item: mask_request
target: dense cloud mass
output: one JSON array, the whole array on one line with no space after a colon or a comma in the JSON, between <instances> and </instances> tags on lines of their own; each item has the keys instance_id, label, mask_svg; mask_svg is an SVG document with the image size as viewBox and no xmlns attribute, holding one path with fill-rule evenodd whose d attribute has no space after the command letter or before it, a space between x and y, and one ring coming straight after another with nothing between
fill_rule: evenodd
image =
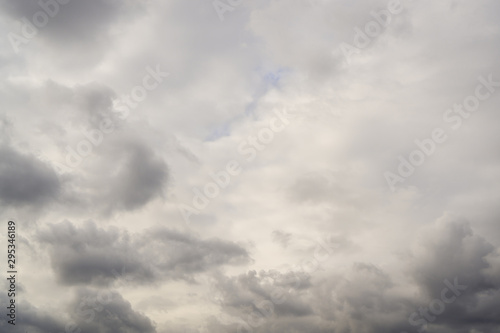
<instances>
[{"instance_id":1,"label":"dense cloud mass","mask_svg":"<svg viewBox=\"0 0 500 333\"><path fill-rule=\"evenodd\" d=\"M5 259L15 243L15 276L2 277L0 304L3 308L0 331L20 333L141 333L273 333L296 332L319 333L500 333L500 164L499 145L500 67L500 5L499 1L329 0L36 0L14 1L0 0L0 175L0 243Z\"/></svg>"},{"instance_id":2,"label":"dense cloud mass","mask_svg":"<svg viewBox=\"0 0 500 333\"><path fill-rule=\"evenodd\" d=\"M18 305L23 309L22 320L12 329L10 325L3 322L0 327L5 330L16 332L34 331L35 332L60 332L71 331L75 332L96 333L116 332L133 333L145 332L148 333L156 332L154 325L149 318L143 314L132 309L131 304L124 299L119 293L110 291L104 292L99 290L83 288L76 290L72 301L67 304L65 309L69 312L70 316L64 322L60 315L39 309L28 302L24 302Z\"/></svg>"},{"instance_id":3,"label":"dense cloud mass","mask_svg":"<svg viewBox=\"0 0 500 333\"><path fill-rule=\"evenodd\" d=\"M47 229L40 232L39 239L43 244L49 244L52 265L60 281L69 285L93 284L100 285L106 285L118 279L140 284L149 284L167 279L183 279L187 281L194 281L194 275L224 264L240 264L247 263L249 259L247 251L237 244L216 239L208 240L202 240L193 236L163 228L157 228L138 235L130 235L126 232L117 228L101 229L92 222L87 222L80 228L75 227L70 221L50 225Z\"/></svg>"},{"instance_id":4,"label":"dense cloud mass","mask_svg":"<svg viewBox=\"0 0 500 333\"><path fill-rule=\"evenodd\" d=\"M297 331L326 332L398 332L424 328L429 331L456 332L469 332L473 329L479 329L484 332L496 332L498 325L498 306L500 286L491 273L499 269L498 262L492 263L491 258L499 258L492 245L473 233L468 222L442 219L432 226L415 245L415 250L409 255L409 259L401 269L409 273L408 277L416 288L414 293L406 292L399 281L394 281L388 273L370 263L356 262L341 274L328 274L315 279L311 274L316 270L306 267L285 273L274 271L251 272L232 278L220 277L213 282L212 301L221 305L226 314L219 316L219 324L248 331L267 332L302 327Z\"/></svg>"},{"instance_id":5,"label":"dense cloud mass","mask_svg":"<svg viewBox=\"0 0 500 333\"><path fill-rule=\"evenodd\" d=\"M8 147L0 147L0 201L5 205L21 206L42 204L52 200L56 199L60 189L60 183L55 172L50 168L32 156L24 155Z\"/></svg>"}]
</instances>

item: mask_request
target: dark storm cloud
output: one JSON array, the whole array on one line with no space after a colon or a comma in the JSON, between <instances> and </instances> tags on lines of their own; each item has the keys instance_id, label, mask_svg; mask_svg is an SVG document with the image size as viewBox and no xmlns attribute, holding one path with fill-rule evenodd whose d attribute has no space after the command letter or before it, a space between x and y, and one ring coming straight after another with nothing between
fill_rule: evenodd
<instances>
[{"instance_id":1,"label":"dark storm cloud","mask_svg":"<svg viewBox=\"0 0 500 333\"><path fill-rule=\"evenodd\" d=\"M19 316L19 321L16 325L19 332L34 332L47 333L58 332L60 333L65 332L65 324L58 317L46 312L42 311L28 302L21 302L19 306L21 314Z\"/></svg>"},{"instance_id":2,"label":"dark storm cloud","mask_svg":"<svg viewBox=\"0 0 500 333\"><path fill-rule=\"evenodd\" d=\"M48 80L40 88L28 89L32 96L27 100L37 100L37 107L41 110L30 119L36 127L36 132L27 134L44 142L54 144L61 155L61 159L53 160L50 155L44 158L62 177L60 204L69 210L94 210L106 215L119 211L131 211L142 207L154 199L162 196L164 187L169 182L169 170L160 149L151 145L143 131L135 129L133 121L120 119L121 114L113 110L113 100L117 94L110 87L96 82L71 86ZM13 123L5 115L0 123L0 129L5 129L2 141L9 142L9 131L23 132L25 124L21 122ZM43 117L48 112L57 112L59 116L55 118ZM38 173L31 173L25 180L36 177ZM2 154L0 159L5 160L12 155ZM21 168L13 168L11 172L23 172ZM49 190L45 197L50 198L53 193ZM9 164L14 165L19 159L13 159ZM21 191L27 186L18 186L17 190ZM101 130L104 122L107 130ZM36 196L36 191L29 191Z\"/></svg>"},{"instance_id":3,"label":"dark storm cloud","mask_svg":"<svg viewBox=\"0 0 500 333\"><path fill-rule=\"evenodd\" d=\"M338 328L370 332L389 332L414 331L420 328L426 322L428 331L445 332L470 332L475 329L484 332L495 332L499 324L498 309L500 291L498 281L491 277L498 269L497 251L483 238L475 234L468 223L451 219L442 219L431 227L427 228L416 244L413 254L408 260L408 265L404 270L410 273L411 280L406 288L417 287L419 291L411 296L407 293L398 292L402 286L391 279L388 273L370 264L363 263L355 264L350 274L338 279L332 277L322 283L316 283L314 292L319 296L318 308L324 317L334 320L338 323ZM446 297L457 295L450 304L441 301L444 288L447 288ZM445 305L442 313L436 314L429 311L440 302ZM429 320L423 321L425 310L430 313ZM464 286L465 290L453 289L450 285Z\"/></svg>"},{"instance_id":4,"label":"dark storm cloud","mask_svg":"<svg viewBox=\"0 0 500 333\"><path fill-rule=\"evenodd\" d=\"M322 319L335 322L335 331L376 332L396 332L396 327L400 332L403 328L410 327L407 323L407 314L411 308L411 302L403 297L394 289L395 285L388 273L370 263L354 263L343 276L334 275L316 282L312 292L314 296L315 311Z\"/></svg>"},{"instance_id":5,"label":"dark storm cloud","mask_svg":"<svg viewBox=\"0 0 500 333\"><path fill-rule=\"evenodd\" d=\"M309 297L316 287L311 284L311 276L303 272L294 272L282 273L275 271L262 271L258 273L253 270L245 274L229 278L220 276L216 278L212 293L219 293L211 298L217 301L225 313L207 323L207 330L211 332L286 332L290 331L307 332L334 332L334 321L324 320L314 310L318 301Z\"/></svg>"},{"instance_id":6,"label":"dark storm cloud","mask_svg":"<svg viewBox=\"0 0 500 333\"><path fill-rule=\"evenodd\" d=\"M122 297L117 291L105 291L84 288L77 291L76 296L69 308L69 311L74 321L71 324L80 329L82 333L104 333L113 332L136 333L151 333L156 332L153 322L146 316L140 312L134 310L129 302Z\"/></svg>"},{"instance_id":7,"label":"dark storm cloud","mask_svg":"<svg viewBox=\"0 0 500 333\"><path fill-rule=\"evenodd\" d=\"M58 177L52 169L32 156L22 154L6 146L0 147L0 200L3 204L15 206L25 206L29 205L33 206L45 203L55 199L58 195L60 190L60 185Z\"/></svg>"},{"instance_id":8,"label":"dark storm cloud","mask_svg":"<svg viewBox=\"0 0 500 333\"><path fill-rule=\"evenodd\" d=\"M396 167L398 155L408 157L416 139L423 140L435 126L444 126L443 111L473 92L477 77L491 74L498 83L500 1L401 1L402 13L388 17L386 9L398 0L306 0L220 1L230 5L221 23L211 0L157 0L0 0L0 26L5 33L0 41L0 99L0 208L0 215L18 215L19 229L17 240L24 269L20 271L19 323L14 333L63 333L70 325L81 333L143 332L180 333L234 332L263 333L303 332L314 333L500 333L500 229L498 225L499 173L498 88L469 120L464 116L461 132L447 131L449 142L439 146L407 182L390 194L381 174ZM195 235L164 228L179 221L179 214L167 198L192 199L192 187L198 187L236 151L241 140L259 127L275 105L291 116L290 124L226 190L207 209ZM145 67L159 64L174 75L125 117L115 108L117 95L138 93ZM56 4L58 12L28 42L13 50L9 32L22 35L19 20L41 12L41 3ZM443 291L452 298L439 315L421 315L442 299ZM446 210L469 218L474 224L447 218L432 222ZM45 164L68 164L59 179ZM339 45L345 43L356 45L356 53L346 57ZM111 132L97 132L104 118L113 121ZM78 152L74 165L68 162L68 147ZM207 301L205 279L215 277ZM211 135L224 126L231 130L219 137ZM251 244L256 263L241 244ZM203 330L197 330L207 315L213 316ZM0 333L13 330L0 320ZM99 218L105 225L81 221ZM9 301L0 290L0 304ZM117 287L127 299L108 288ZM210 238L224 233L225 240ZM270 267L294 267L290 271Z\"/></svg>"},{"instance_id":9,"label":"dark storm cloud","mask_svg":"<svg viewBox=\"0 0 500 333\"><path fill-rule=\"evenodd\" d=\"M81 228L77 228L71 223L67 221L59 224L49 226L47 230L40 232L39 237L41 242L50 244L52 265L61 281L67 285L82 284L107 284L124 272L130 277L148 281L152 280L152 273L138 257L136 253L132 253L130 237L125 233L116 228L105 230L99 228L92 222L88 222Z\"/></svg>"},{"instance_id":10,"label":"dark storm cloud","mask_svg":"<svg viewBox=\"0 0 500 333\"><path fill-rule=\"evenodd\" d=\"M264 317L290 317L295 318L306 317L314 313L310 304L304 296L308 293L311 287L309 274L301 272L280 273L276 271L262 271L258 273L254 271L247 272L249 273L230 278L221 276L216 277L212 292L211 299L216 300L223 309L234 317L243 319L246 321L250 318L261 321L264 313Z\"/></svg>"},{"instance_id":11,"label":"dark storm cloud","mask_svg":"<svg viewBox=\"0 0 500 333\"><path fill-rule=\"evenodd\" d=\"M78 192L82 191L89 194L87 204L97 208L107 214L120 210L134 210L143 206L153 199L162 195L163 186L169 181L169 173L167 165L149 145L138 137L139 135L126 125L113 110L113 99L117 96L111 88L94 82L78 86L73 89L72 103L78 111L75 115L76 122L83 120L87 124L85 130L85 139L91 141L93 137L93 152L89 159L94 159L77 179L74 195L79 196ZM105 120L112 123L112 132L108 134L99 131L99 125ZM87 156L80 156L83 162L79 166L85 168L85 160ZM100 185L105 182L106 188Z\"/></svg>"},{"instance_id":12,"label":"dark storm cloud","mask_svg":"<svg viewBox=\"0 0 500 333\"><path fill-rule=\"evenodd\" d=\"M84 333L106 333L113 332L136 333L151 333L156 332L154 324L148 317L132 308L131 304L115 291L82 288L76 291L72 301L62 310L57 313L49 312L40 307L33 306L30 302L23 300L17 304L17 317L15 326L9 324L4 320L0 321L0 329L4 332L24 333L26 332L49 333L77 332ZM0 300L4 305L9 301L6 296L0 295Z\"/></svg>"},{"instance_id":13,"label":"dark storm cloud","mask_svg":"<svg viewBox=\"0 0 500 333\"><path fill-rule=\"evenodd\" d=\"M410 281L404 285L402 281L394 282L389 273L370 263L355 263L342 275L331 274L326 277L312 280L305 272L292 272L285 274L274 271L257 273L253 271L236 277L219 277L214 284L211 300L216 300L232 319L219 317L218 324L227 328L238 324L238 317L256 332L269 332L271 328L278 332L294 327L304 327L304 331L317 332L345 332L350 331L372 333L414 331L422 327L424 318L419 309L428 310L442 298L443 289L448 288L446 296L453 296L452 292L459 292L448 285L467 286L441 313L434 315L430 311L431 319L426 324L429 331L448 333L455 332L466 333L475 330L482 332L496 332L500 324L500 280L497 275L500 270L500 260L499 251L475 233L467 222L447 219L441 219L425 231L417 242L412 255L402 269L409 273ZM417 289L418 293L407 293L406 288Z\"/></svg>"},{"instance_id":14,"label":"dark storm cloud","mask_svg":"<svg viewBox=\"0 0 500 333\"><path fill-rule=\"evenodd\" d=\"M66 200L74 205L75 209L96 211L94 212L108 216L118 211L131 211L141 208L153 200L163 196L164 187L169 180L169 170L164 160L144 143L129 132L114 132L107 137L103 137L100 145L93 147L92 155L84 156L73 154L80 163L69 177Z\"/></svg>"},{"instance_id":15,"label":"dark storm cloud","mask_svg":"<svg viewBox=\"0 0 500 333\"><path fill-rule=\"evenodd\" d=\"M197 273L203 272L215 267L226 264L233 265L244 264L249 262L249 257L247 251L238 244L217 239L202 240L196 237L163 228L156 228L145 233L137 245L144 248L150 255L155 257L155 265L162 271L172 278L179 279L192 280L192 276Z\"/></svg>"},{"instance_id":16,"label":"dark storm cloud","mask_svg":"<svg viewBox=\"0 0 500 333\"><path fill-rule=\"evenodd\" d=\"M246 264L249 260L248 254L245 249L236 244L216 239L204 240L185 234L180 233L163 228L159 228L136 235L130 235L122 230L115 228L103 229L98 227L92 222L87 222L81 227L76 227L70 222L65 222L50 226L38 234L39 241L49 246L52 265L60 281L69 285L84 284L107 285L116 280L125 281L136 284L142 284L162 281L166 279L179 279L194 282L196 274L224 265Z\"/></svg>"},{"instance_id":17,"label":"dark storm cloud","mask_svg":"<svg viewBox=\"0 0 500 333\"><path fill-rule=\"evenodd\" d=\"M110 160L111 165L108 172L108 191L101 192L98 196L110 205L109 209L115 209L134 210L144 205L154 198L162 194L163 185L168 181L168 170L165 162L161 159L149 148L139 143L131 142L130 143L119 145L115 151L115 159L114 163Z\"/></svg>"},{"instance_id":18,"label":"dark storm cloud","mask_svg":"<svg viewBox=\"0 0 500 333\"><path fill-rule=\"evenodd\" d=\"M16 316L15 325L11 325L6 321L11 319L4 315L0 323L0 331L3 332L24 333L28 331L31 332L50 333L55 332L64 332L64 323L56 317L48 313L42 311L24 298L18 296L26 294L26 290L22 286L17 279L16 284L16 289L17 293L15 301L16 311ZM7 297L7 293L2 292L0 295L0 305L7 307L10 303L11 298ZM6 280L1 283L2 290L8 290L9 288Z\"/></svg>"},{"instance_id":19,"label":"dark storm cloud","mask_svg":"<svg viewBox=\"0 0 500 333\"><path fill-rule=\"evenodd\" d=\"M447 305L446 311L435 319L436 325L447 326L446 332L468 332L474 329L484 332L496 332L500 326L500 281L497 274L500 270L500 261L498 250L483 238L475 233L467 221L449 218L444 218L431 228L427 229L423 236L415 256L413 277L418 281L427 301L441 297L441 292L445 286L444 280L452 281L461 286L464 290L459 289L460 296L451 304Z\"/></svg>"},{"instance_id":20,"label":"dark storm cloud","mask_svg":"<svg viewBox=\"0 0 500 333\"><path fill-rule=\"evenodd\" d=\"M474 233L469 223L463 220L452 220L450 221L442 220L439 224L427 229L423 235L416 253L415 264L413 276L422 286L425 286L425 292L431 295L436 295L442 288L442 282L444 279L457 276L462 281L469 286L469 291L482 290L497 287L491 282L489 282L481 272L488 268L491 264L486 261L487 256L493 253L495 248L482 237Z\"/></svg>"},{"instance_id":21,"label":"dark storm cloud","mask_svg":"<svg viewBox=\"0 0 500 333\"><path fill-rule=\"evenodd\" d=\"M106 46L109 45L111 29L120 23L130 23L138 13L143 11L143 6L140 2L125 0L95 0L79 1L71 0L64 4L59 4L54 1L48 6L50 15L46 24L38 28L35 38L45 39L44 46L49 46L53 50L57 50L64 53L69 52L73 57L68 57L65 61L76 61L83 63L98 61L108 50ZM46 13L39 3L46 3L50 1L29 0L25 1L15 1L1 0L1 4L4 12L13 20L19 21L25 18L33 24L36 20L32 17L38 12ZM13 24L10 31L21 35L20 27Z\"/></svg>"}]
</instances>

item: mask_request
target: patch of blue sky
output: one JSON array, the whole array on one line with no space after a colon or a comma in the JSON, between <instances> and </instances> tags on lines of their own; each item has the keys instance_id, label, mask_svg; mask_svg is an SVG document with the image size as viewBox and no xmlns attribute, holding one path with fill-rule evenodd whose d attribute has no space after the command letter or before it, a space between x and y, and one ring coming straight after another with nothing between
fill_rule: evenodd
<instances>
[{"instance_id":1,"label":"patch of blue sky","mask_svg":"<svg viewBox=\"0 0 500 333\"><path fill-rule=\"evenodd\" d=\"M252 117L255 121L256 117L254 111L257 107L259 102L264 95L271 89L279 87L280 79L290 71L289 69L283 68L276 71L270 71L264 72L261 76L262 79L260 83L257 87L253 95L252 101L248 103L243 114L235 117L218 126L206 137L204 141L215 141L222 137L229 136L232 123L246 117Z\"/></svg>"}]
</instances>

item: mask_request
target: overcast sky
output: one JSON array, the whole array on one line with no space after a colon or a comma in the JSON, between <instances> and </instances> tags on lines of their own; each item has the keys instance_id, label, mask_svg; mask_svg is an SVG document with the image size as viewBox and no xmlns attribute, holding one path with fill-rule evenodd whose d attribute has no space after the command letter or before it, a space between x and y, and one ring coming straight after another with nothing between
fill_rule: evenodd
<instances>
[{"instance_id":1,"label":"overcast sky","mask_svg":"<svg viewBox=\"0 0 500 333\"><path fill-rule=\"evenodd\" d=\"M151 333L250 333L400 333L404 332L471 333L500 332L500 130L500 2L493 0L219 0L0 0L0 196L1 244L7 244L7 220L17 222L17 322L10 326L2 309L0 332L41 333ZM7 305L7 280L2 277L1 305Z\"/></svg>"}]
</instances>

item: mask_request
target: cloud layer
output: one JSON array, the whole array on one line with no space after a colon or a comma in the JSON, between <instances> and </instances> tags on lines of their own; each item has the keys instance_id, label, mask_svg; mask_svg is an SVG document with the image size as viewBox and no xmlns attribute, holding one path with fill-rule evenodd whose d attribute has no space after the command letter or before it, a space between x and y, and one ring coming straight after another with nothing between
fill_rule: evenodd
<instances>
[{"instance_id":1,"label":"cloud layer","mask_svg":"<svg viewBox=\"0 0 500 333\"><path fill-rule=\"evenodd\" d=\"M47 0L0 1L0 13L0 99L0 221L16 220L17 266L16 326L0 320L0 332L61 332L253 332L374 333L383 332L494 333L499 331L500 269L498 109L500 101L500 48L499 3L493 0L395 1L297 0L215 1ZM0 304L8 304L10 295L0 292ZM0 243L7 244L7 227L0 234Z\"/></svg>"}]
</instances>

